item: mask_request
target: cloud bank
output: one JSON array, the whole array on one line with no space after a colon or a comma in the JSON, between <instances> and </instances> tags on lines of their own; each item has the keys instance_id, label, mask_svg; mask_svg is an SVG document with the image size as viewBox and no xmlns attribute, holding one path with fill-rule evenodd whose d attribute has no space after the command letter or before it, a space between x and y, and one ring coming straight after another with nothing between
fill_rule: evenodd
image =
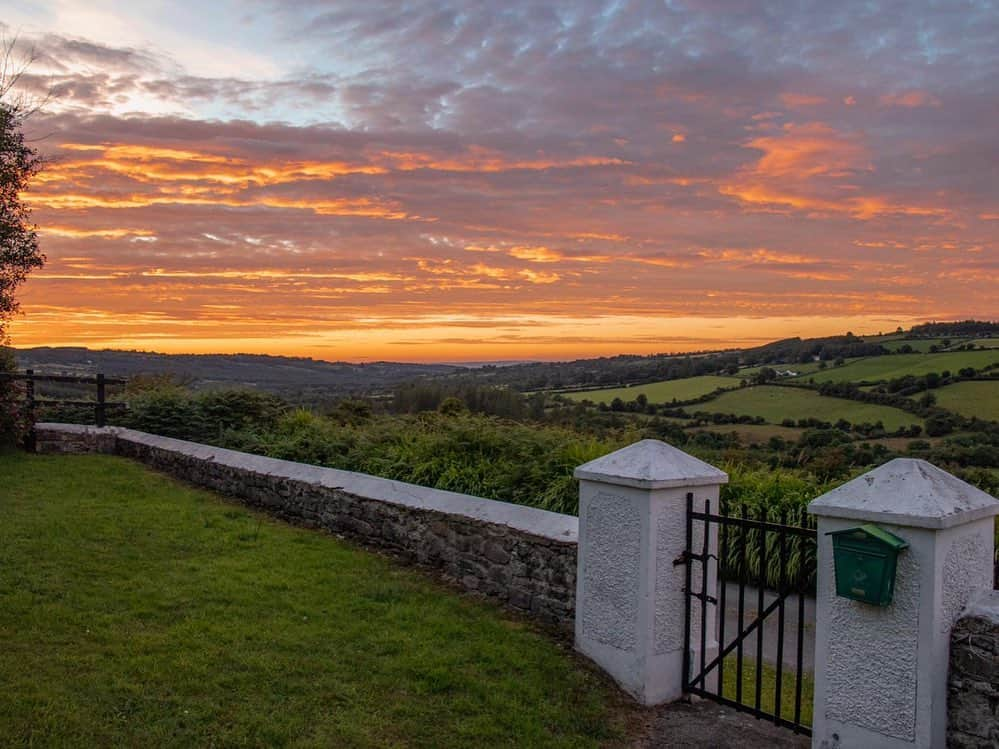
<instances>
[{"instance_id":1,"label":"cloud bank","mask_svg":"<svg viewBox=\"0 0 999 749\"><path fill-rule=\"evenodd\" d=\"M29 193L50 262L25 288L24 317L12 327L16 344L68 343L182 350L267 350L343 358L522 358L698 348L697 339L725 344L790 334L893 328L896 322L969 316L996 317L999 210L999 14L991 4L805 3L785 12L729 3L406 3L331 3L255 3L231 34L249 50L268 50L260 66L278 74L253 77L203 75L185 65L195 51L149 44L116 45L55 27L21 33L39 54L23 84L28 92L52 91L51 103L30 124L51 164Z\"/></svg>"}]
</instances>

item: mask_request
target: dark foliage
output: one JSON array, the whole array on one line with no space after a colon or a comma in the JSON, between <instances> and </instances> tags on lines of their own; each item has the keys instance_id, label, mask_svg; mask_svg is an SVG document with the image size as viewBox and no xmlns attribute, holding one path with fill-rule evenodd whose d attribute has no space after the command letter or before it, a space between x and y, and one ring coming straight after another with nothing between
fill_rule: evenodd
<instances>
[{"instance_id":1,"label":"dark foliage","mask_svg":"<svg viewBox=\"0 0 999 749\"><path fill-rule=\"evenodd\" d=\"M913 326L909 332L909 337L934 338L948 336L958 337L991 336L999 334L999 322L967 320L956 322L934 322Z\"/></svg>"},{"instance_id":2,"label":"dark foliage","mask_svg":"<svg viewBox=\"0 0 999 749\"><path fill-rule=\"evenodd\" d=\"M25 143L22 127L25 113L22 107L0 100L0 344L5 341L6 323L19 307L14 293L32 271L42 266L44 258L39 249L36 227L31 223L30 210L22 198L31 180L40 169L42 162L36 150ZM6 93L0 80L0 98Z\"/></svg>"}]
</instances>

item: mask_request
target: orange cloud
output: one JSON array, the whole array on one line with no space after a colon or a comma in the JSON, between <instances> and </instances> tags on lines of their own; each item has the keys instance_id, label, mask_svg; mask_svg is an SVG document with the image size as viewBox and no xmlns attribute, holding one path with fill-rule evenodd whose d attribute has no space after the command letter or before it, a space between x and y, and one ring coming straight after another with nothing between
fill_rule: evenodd
<instances>
[{"instance_id":1,"label":"orange cloud","mask_svg":"<svg viewBox=\"0 0 999 749\"><path fill-rule=\"evenodd\" d=\"M699 256L711 261L727 263L728 262L758 262L785 265L801 265L815 262L815 258L810 257L799 254L774 251L766 248L748 249L724 248L726 249L708 249L698 252Z\"/></svg>"},{"instance_id":2,"label":"orange cloud","mask_svg":"<svg viewBox=\"0 0 999 749\"><path fill-rule=\"evenodd\" d=\"M136 194L125 196L102 196L94 194L51 193L29 193L24 196L30 203L56 209L83 209L92 208L125 209L165 205L248 207L254 206L306 210L322 215L358 216L394 220L411 218L422 220L429 219L411 216L389 204L366 198L349 199L285 198L263 195L251 198L236 198L219 195L211 197L196 197L192 195Z\"/></svg>"},{"instance_id":3,"label":"orange cloud","mask_svg":"<svg viewBox=\"0 0 999 749\"><path fill-rule=\"evenodd\" d=\"M59 148L73 152L100 152L100 158L66 159L56 162L38 177L42 183L66 181L75 178L87 177L93 170L102 170L125 176L144 183L183 181L229 185L273 185L306 180L328 180L352 174L383 174L389 170L384 167L363 163L350 163L342 160L324 161L284 161L272 164L252 164L244 159L196 151L131 145L87 145L72 143L62 143Z\"/></svg>"},{"instance_id":4,"label":"orange cloud","mask_svg":"<svg viewBox=\"0 0 999 749\"><path fill-rule=\"evenodd\" d=\"M859 189L851 180L857 176L872 172L873 168L866 146L859 137L840 133L824 123L809 123L804 125L786 124L779 134L758 137L746 143L745 147L761 151L759 159L719 185L719 192L765 210L783 211L790 209L816 213L843 213L864 220L883 215L944 216L950 211L942 207L905 204L880 195L848 194Z\"/></svg>"},{"instance_id":5,"label":"orange cloud","mask_svg":"<svg viewBox=\"0 0 999 749\"><path fill-rule=\"evenodd\" d=\"M793 109L805 108L818 106L824 104L827 100L825 97L798 93L787 92L781 94L780 98L785 107Z\"/></svg>"},{"instance_id":6,"label":"orange cloud","mask_svg":"<svg viewBox=\"0 0 999 749\"><path fill-rule=\"evenodd\" d=\"M619 158L596 156L587 156L568 158L559 158L541 155L530 159L511 159L496 150L474 145L469 147L459 157L446 157L420 152L386 151L373 154L372 158L395 169L406 171L425 169L440 171L491 173L518 170L535 170L560 169L599 166L620 166L629 163Z\"/></svg>"},{"instance_id":7,"label":"orange cloud","mask_svg":"<svg viewBox=\"0 0 999 749\"><path fill-rule=\"evenodd\" d=\"M842 135L826 124L817 122L802 125L788 124L784 126L781 135L759 137L747 143L745 147L761 150L763 154L753 168L753 174L766 178L787 177L798 179L821 175L842 174L855 169L870 168L869 159L862 144L855 138Z\"/></svg>"},{"instance_id":8,"label":"orange cloud","mask_svg":"<svg viewBox=\"0 0 999 749\"><path fill-rule=\"evenodd\" d=\"M98 238L107 239L117 239L129 237L154 237L156 233L151 230L145 229L119 228L95 229L87 229L64 226L44 225L38 230L43 236L47 235L67 238L80 239Z\"/></svg>"},{"instance_id":9,"label":"orange cloud","mask_svg":"<svg viewBox=\"0 0 999 749\"><path fill-rule=\"evenodd\" d=\"M883 106L890 107L916 108L927 107L941 107L941 101L936 97L924 91L914 90L906 92L882 95L879 99L879 103Z\"/></svg>"}]
</instances>

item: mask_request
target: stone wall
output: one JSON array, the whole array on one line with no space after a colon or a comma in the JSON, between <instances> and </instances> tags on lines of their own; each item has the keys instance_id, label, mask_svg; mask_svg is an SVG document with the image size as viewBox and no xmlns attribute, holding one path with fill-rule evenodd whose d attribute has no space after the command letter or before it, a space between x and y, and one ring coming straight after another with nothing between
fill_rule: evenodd
<instances>
[{"instance_id":1,"label":"stone wall","mask_svg":"<svg viewBox=\"0 0 999 749\"><path fill-rule=\"evenodd\" d=\"M985 749L999 746L999 591L990 591L981 595L968 606L952 630L951 637L948 706L948 746L957 749Z\"/></svg>"},{"instance_id":2,"label":"stone wall","mask_svg":"<svg viewBox=\"0 0 999 749\"><path fill-rule=\"evenodd\" d=\"M115 436L112 430L71 424L38 424L34 436L35 451L40 453L77 454L97 452L113 453L115 448Z\"/></svg>"},{"instance_id":3,"label":"stone wall","mask_svg":"<svg viewBox=\"0 0 999 749\"><path fill-rule=\"evenodd\" d=\"M199 486L210 488L293 523L324 529L390 553L404 560L436 568L465 588L497 598L509 606L564 629L572 628L574 616L578 518L528 507L464 495L351 472L285 461L113 427L102 428L57 424L36 425L36 450L51 453L105 452L126 456Z\"/></svg>"}]
</instances>

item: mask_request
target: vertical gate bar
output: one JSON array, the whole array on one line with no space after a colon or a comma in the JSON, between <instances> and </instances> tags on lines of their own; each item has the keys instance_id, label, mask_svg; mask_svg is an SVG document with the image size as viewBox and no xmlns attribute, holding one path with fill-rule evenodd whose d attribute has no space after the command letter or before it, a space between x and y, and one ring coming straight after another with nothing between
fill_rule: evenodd
<instances>
[{"instance_id":1,"label":"vertical gate bar","mask_svg":"<svg viewBox=\"0 0 999 749\"><path fill-rule=\"evenodd\" d=\"M738 632L736 666L736 702L742 705L743 681L743 645L744 637L742 633L744 628L745 592L746 576L745 572L746 564L747 526L745 522L740 526L739 535L739 548L740 552L739 569L738 618ZM747 516L747 505L741 504L741 519L746 522Z\"/></svg>"},{"instance_id":2,"label":"vertical gate bar","mask_svg":"<svg viewBox=\"0 0 999 749\"><path fill-rule=\"evenodd\" d=\"M691 615L691 580L693 520L692 516L693 508L693 493L686 493L686 535L685 558L685 600L683 667L682 681L684 692L690 687L690 675L691 665L690 661Z\"/></svg>"},{"instance_id":3,"label":"vertical gate bar","mask_svg":"<svg viewBox=\"0 0 999 749\"><path fill-rule=\"evenodd\" d=\"M705 500L705 520L703 524L703 532L701 559L701 576L700 599L701 603L700 612L700 674L699 678L701 689L707 690L705 669L706 661L706 637L707 629L706 618L708 602L708 593L707 589L709 558L710 549L709 544L711 521L711 500Z\"/></svg>"},{"instance_id":4,"label":"vertical gate bar","mask_svg":"<svg viewBox=\"0 0 999 749\"><path fill-rule=\"evenodd\" d=\"M787 532L784 527L787 523L787 515L786 510L782 509L779 515L779 521L781 528L778 534L778 552L780 561L778 583L779 606L778 611L778 632L776 662L775 707L775 723L779 725L781 716L783 665L783 650L785 630L785 586L787 567L787 560L785 539Z\"/></svg>"},{"instance_id":5,"label":"vertical gate bar","mask_svg":"<svg viewBox=\"0 0 999 749\"><path fill-rule=\"evenodd\" d=\"M718 634L719 654L725 646L726 590L727 585L722 573L723 565L727 559L728 539L728 533L729 525L726 521L728 517L728 503L722 500L719 506L719 535L720 533L716 583L719 589L718 594L719 605L716 610L716 617L718 617ZM718 688L717 693L719 697L723 696L724 674L724 657L718 662Z\"/></svg>"},{"instance_id":6,"label":"vertical gate bar","mask_svg":"<svg viewBox=\"0 0 999 749\"><path fill-rule=\"evenodd\" d=\"M797 639L797 646L794 721L796 726L801 724L801 708L803 684L803 661L804 603L807 584L807 565L801 563L797 580L798 596ZM803 535L798 535L799 558L805 560L805 548L809 540Z\"/></svg>"},{"instance_id":7,"label":"vertical gate bar","mask_svg":"<svg viewBox=\"0 0 999 749\"><path fill-rule=\"evenodd\" d=\"M766 551L766 532L765 524L767 520L767 509L764 504L760 508L759 517L761 524L759 530L759 571L757 583L758 587L757 606L757 618L758 624L755 631L757 642L755 672L755 709L758 715L761 711L763 658L763 646L764 624L761 618L764 610L764 595L766 583L767 556Z\"/></svg>"},{"instance_id":8,"label":"vertical gate bar","mask_svg":"<svg viewBox=\"0 0 999 749\"><path fill-rule=\"evenodd\" d=\"M97 403L95 407L95 419L97 427L104 427L106 420L106 408L105 404L106 396L105 375L99 372L96 377L97 395Z\"/></svg>"}]
</instances>

